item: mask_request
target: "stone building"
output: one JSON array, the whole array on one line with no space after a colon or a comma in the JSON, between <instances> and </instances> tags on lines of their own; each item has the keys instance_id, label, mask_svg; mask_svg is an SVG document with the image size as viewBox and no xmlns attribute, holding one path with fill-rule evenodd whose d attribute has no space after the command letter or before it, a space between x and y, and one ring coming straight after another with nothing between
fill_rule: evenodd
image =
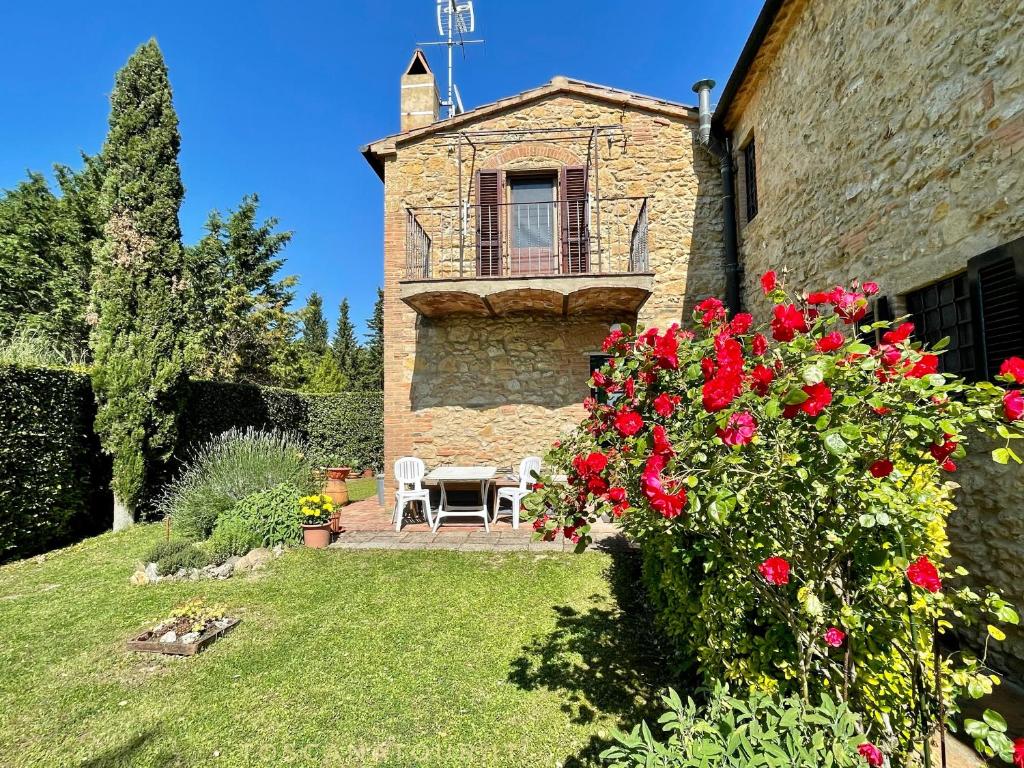
<instances>
[{"instance_id":1,"label":"stone building","mask_svg":"<svg viewBox=\"0 0 1024 768\"><path fill-rule=\"evenodd\" d=\"M600 345L614 322L658 326L681 321L697 298L723 291L721 192L717 167L696 142L697 110L676 103L557 76L548 84L440 121L434 79L421 52L416 51L401 80L402 132L367 145L363 153L384 183L385 467L402 455L417 455L431 467L446 463L515 466L527 455L542 455L560 433L580 423L592 368L602 362Z\"/></svg>"},{"instance_id":2,"label":"stone building","mask_svg":"<svg viewBox=\"0 0 1024 768\"><path fill-rule=\"evenodd\" d=\"M885 297L875 308L880 317L910 315L918 336L933 343L948 335L952 343L941 359L944 368L971 378L991 378L1006 357L1024 354L1024 36L1024 4L1019 0L965 1L768 0L713 115L714 134L728 145L736 175L735 198L742 299L752 312L768 309L755 283L767 268L786 272L789 284L800 290L820 290L861 277L877 280ZM963 485L950 531L954 551L982 584L993 584L1020 609L1024 603L1024 469L992 464L983 445L977 451L953 478ZM1004 665L1024 680L1024 633L1016 630L1006 642L992 646Z\"/></svg>"},{"instance_id":3,"label":"stone building","mask_svg":"<svg viewBox=\"0 0 1024 768\"><path fill-rule=\"evenodd\" d=\"M637 322L660 327L685 319L694 302L712 293L761 315L767 309L755 282L767 268L781 271L796 290L823 289L858 278L879 281L884 297L872 307L877 318L910 314L922 338L952 338L942 365L971 378L991 377L1004 357L1024 354L1024 36L1024 5L1018 0L892 0L767 0L733 72L701 129L698 109L566 78L440 121L433 77L422 54L415 54L402 80L402 132L368 145L363 153L385 184L385 450L388 466L399 455L416 454L429 464L475 462L510 465L545 446L578 420L601 340L613 322ZM953 518L954 550L973 572L1024 608L1024 470L991 464L983 452L960 471L960 513ZM1024 633L1017 632L997 648L1003 665L1023 677Z\"/></svg>"}]
</instances>

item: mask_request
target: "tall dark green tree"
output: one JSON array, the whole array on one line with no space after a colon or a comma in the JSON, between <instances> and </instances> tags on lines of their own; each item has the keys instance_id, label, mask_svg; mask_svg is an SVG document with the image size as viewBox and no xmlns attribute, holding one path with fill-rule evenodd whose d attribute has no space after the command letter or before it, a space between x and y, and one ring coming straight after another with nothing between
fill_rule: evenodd
<instances>
[{"instance_id":1,"label":"tall dark green tree","mask_svg":"<svg viewBox=\"0 0 1024 768\"><path fill-rule=\"evenodd\" d=\"M203 378L283 385L292 377L286 372L299 366L293 340L297 330L294 316L289 310L297 278L277 276L285 261L278 256L291 239L291 232L274 232L278 222L273 218L258 222L258 196L249 194L225 220L218 211L211 212L206 224L206 233L196 246L187 249L189 298L188 305L189 327L187 354L190 372Z\"/></svg>"},{"instance_id":2,"label":"tall dark green tree","mask_svg":"<svg viewBox=\"0 0 1024 768\"><path fill-rule=\"evenodd\" d=\"M301 341L304 354L307 358L318 362L323 355L328 351L329 326L323 313L323 298L315 291L309 295L305 307L301 310L302 330Z\"/></svg>"},{"instance_id":3,"label":"tall dark green tree","mask_svg":"<svg viewBox=\"0 0 1024 768\"><path fill-rule=\"evenodd\" d=\"M185 375L183 344L186 296L179 212L184 193L178 161L180 138L166 66L155 39L141 45L115 77L107 137L103 149L104 178L99 206L105 220L104 241L95 261L92 295L97 321L90 338L94 356L93 385L98 407L96 428L105 450L113 456L114 529L132 524L148 475L158 463L168 459L176 442L179 399Z\"/></svg>"},{"instance_id":4,"label":"tall dark green tree","mask_svg":"<svg viewBox=\"0 0 1024 768\"><path fill-rule=\"evenodd\" d=\"M343 298L339 306L339 312L334 334L332 340L332 350L339 369L349 382L355 378L358 369L360 348L356 339L355 327L350 318L350 308L348 298Z\"/></svg>"},{"instance_id":5,"label":"tall dark green tree","mask_svg":"<svg viewBox=\"0 0 1024 768\"><path fill-rule=\"evenodd\" d=\"M92 253L102 235L102 225L98 212L98 194L102 182L101 163L95 158L84 156L84 167L78 172L60 164L54 168L62 195L55 195L41 174L33 173L13 189L0 194L0 334L8 335L17 328L43 334L56 346L77 357L84 357L88 330L86 320Z\"/></svg>"},{"instance_id":6,"label":"tall dark green tree","mask_svg":"<svg viewBox=\"0 0 1024 768\"><path fill-rule=\"evenodd\" d=\"M379 288L372 316L367 322L367 342L360 356L360 366L355 388L362 390L368 390L378 391L383 390L384 379L383 368L384 336L383 303L383 291Z\"/></svg>"}]
</instances>

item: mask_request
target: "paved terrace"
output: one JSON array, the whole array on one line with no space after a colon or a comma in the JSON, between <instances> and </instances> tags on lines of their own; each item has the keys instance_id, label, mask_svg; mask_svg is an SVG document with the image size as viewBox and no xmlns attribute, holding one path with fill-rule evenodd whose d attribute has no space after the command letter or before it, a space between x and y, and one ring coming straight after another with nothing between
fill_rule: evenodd
<instances>
[{"instance_id":1,"label":"paved terrace","mask_svg":"<svg viewBox=\"0 0 1024 768\"><path fill-rule=\"evenodd\" d=\"M375 496L343 507L341 521L346 530L329 546L340 549L439 549L469 551L559 551L572 552L576 545L560 536L553 542L534 541L532 525L522 522L518 530L513 529L509 517L500 518L487 533L479 518L446 518L435 534L425 522L417 522L408 516L400 532L396 532L392 520L392 508L381 508ZM613 524L597 523L592 530L595 543L603 547L626 546L626 542Z\"/></svg>"}]
</instances>

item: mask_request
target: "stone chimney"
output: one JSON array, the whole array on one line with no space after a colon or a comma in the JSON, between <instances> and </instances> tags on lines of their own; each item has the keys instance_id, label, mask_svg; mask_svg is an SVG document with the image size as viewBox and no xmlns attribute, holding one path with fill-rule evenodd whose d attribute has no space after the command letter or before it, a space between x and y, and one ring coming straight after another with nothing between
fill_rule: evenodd
<instances>
[{"instance_id":1,"label":"stone chimney","mask_svg":"<svg viewBox=\"0 0 1024 768\"><path fill-rule=\"evenodd\" d=\"M422 50L417 47L401 79L401 131L404 132L426 126L438 120L439 114L439 100L435 79Z\"/></svg>"}]
</instances>

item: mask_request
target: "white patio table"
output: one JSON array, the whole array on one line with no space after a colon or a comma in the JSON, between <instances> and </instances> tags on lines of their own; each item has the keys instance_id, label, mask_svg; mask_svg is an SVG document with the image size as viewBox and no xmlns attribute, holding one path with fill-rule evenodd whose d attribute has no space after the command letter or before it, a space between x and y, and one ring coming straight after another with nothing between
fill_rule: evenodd
<instances>
[{"instance_id":1,"label":"white patio table","mask_svg":"<svg viewBox=\"0 0 1024 768\"><path fill-rule=\"evenodd\" d=\"M439 508L435 514L433 530L436 531L444 517L457 516L467 516L482 517L486 532L489 532L488 487L498 471L496 467L478 466L448 466L436 468L427 475L425 479L437 482L440 486L441 496ZM463 505L453 506L448 503L445 483L473 483L480 482L480 505L470 506Z\"/></svg>"}]
</instances>

